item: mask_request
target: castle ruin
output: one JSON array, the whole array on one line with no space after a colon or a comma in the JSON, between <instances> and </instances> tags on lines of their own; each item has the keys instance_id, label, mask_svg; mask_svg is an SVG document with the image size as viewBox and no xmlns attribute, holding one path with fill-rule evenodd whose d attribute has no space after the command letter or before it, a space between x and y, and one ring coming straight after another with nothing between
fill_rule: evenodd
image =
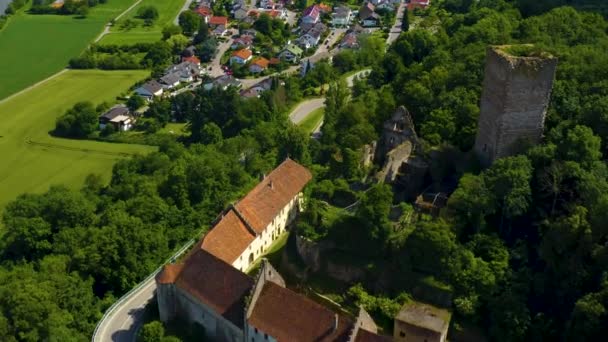
<instances>
[{"instance_id":1,"label":"castle ruin","mask_svg":"<svg viewBox=\"0 0 608 342\"><path fill-rule=\"evenodd\" d=\"M490 46L487 51L484 80L480 106L480 114L478 122L478 129L474 149L478 155L483 166L489 166L498 158L514 155L522 151L526 144L538 144L542 137L545 119L555 75L557 64L557 59L547 53L541 52L531 45Z\"/></svg>"}]
</instances>

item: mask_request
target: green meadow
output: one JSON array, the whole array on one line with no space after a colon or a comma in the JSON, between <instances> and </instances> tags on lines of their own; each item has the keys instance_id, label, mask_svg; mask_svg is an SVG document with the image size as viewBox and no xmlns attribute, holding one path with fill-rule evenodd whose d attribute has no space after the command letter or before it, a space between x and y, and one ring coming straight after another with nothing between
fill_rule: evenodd
<instances>
[{"instance_id":1,"label":"green meadow","mask_svg":"<svg viewBox=\"0 0 608 342\"><path fill-rule=\"evenodd\" d=\"M109 34L103 37L99 44L133 44L139 42L154 42L160 40L162 36L162 29L166 26L172 24L179 13L186 0L142 0L141 2L122 17L114 24ZM138 9L145 6L153 6L159 11L159 18L150 26L145 26L143 20L136 18ZM136 25L134 28L125 28L125 23L128 19Z\"/></svg>"},{"instance_id":2,"label":"green meadow","mask_svg":"<svg viewBox=\"0 0 608 342\"><path fill-rule=\"evenodd\" d=\"M117 96L148 75L148 71L111 71L89 70L70 70L25 92L0 103L0 154L2 158L0 165L0 211L10 201L25 192L44 192L51 184L63 184L76 188L80 187L88 174L95 173L102 175L105 181L109 179L113 164L119 159L135 154L151 152L156 148L148 146L106 143L94 141L62 139L53 137L48 134L54 127L56 118L77 102L86 100L96 104L106 101L114 101Z\"/></svg>"},{"instance_id":3,"label":"green meadow","mask_svg":"<svg viewBox=\"0 0 608 342\"><path fill-rule=\"evenodd\" d=\"M29 15L24 10L11 17L7 26L0 31L0 100L56 73L67 66L69 59L78 55L100 34L107 23L130 6L136 0L110 0L105 4L101 4L91 9L86 18L80 19L73 16L45 15Z\"/></svg>"}]
</instances>

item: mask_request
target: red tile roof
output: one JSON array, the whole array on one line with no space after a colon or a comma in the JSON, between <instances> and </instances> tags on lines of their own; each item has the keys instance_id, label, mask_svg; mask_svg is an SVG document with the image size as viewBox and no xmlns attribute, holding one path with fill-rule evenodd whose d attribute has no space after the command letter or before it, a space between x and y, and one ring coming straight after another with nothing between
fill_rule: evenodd
<instances>
[{"instance_id":1,"label":"red tile roof","mask_svg":"<svg viewBox=\"0 0 608 342\"><path fill-rule=\"evenodd\" d=\"M306 297L271 282L266 282L263 287L248 320L249 324L275 338L280 342L298 342L347 340L353 326L353 320L347 317L338 315L338 326L334 329L336 314L330 310Z\"/></svg>"},{"instance_id":2,"label":"red tile roof","mask_svg":"<svg viewBox=\"0 0 608 342\"><path fill-rule=\"evenodd\" d=\"M219 259L204 250L196 249L187 258L183 263L182 268L174 282L176 286L193 296L202 303L237 326L242 328L244 320L245 297L249 294L254 282L251 278ZM166 266L156 279L166 279L165 273L167 268Z\"/></svg>"},{"instance_id":3,"label":"red tile roof","mask_svg":"<svg viewBox=\"0 0 608 342\"><path fill-rule=\"evenodd\" d=\"M269 64L269 60L263 57L257 57L259 58L255 58L251 63L251 65L256 65L263 69L265 69L267 68Z\"/></svg>"},{"instance_id":4,"label":"red tile roof","mask_svg":"<svg viewBox=\"0 0 608 342\"><path fill-rule=\"evenodd\" d=\"M304 187L312 178L312 175L308 169L292 160L288 158L273 171L241 200L235 206L256 232L261 233L268 225L279 213Z\"/></svg>"},{"instance_id":5,"label":"red tile roof","mask_svg":"<svg viewBox=\"0 0 608 342\"><path fill-rule=\"evenodd\" d=\"M275 57L274 57L270 59L269 62L270 65L276 65L281 63L281 60L279 58Z\"/></svg>"},{"instance_id":6,"label":"red tile roof","mask_svg":"<svg viewBox=\"0 0 608 342\"><path fill-rule=\"evenodd\" d=\"M211 16L212 15L212 11L210 8L206 7L200 7L195 10L195 12L198 14L203 17Z\"/></svg>"},{"instance_id":7,"label":"red tile roof","mask_svg":"<svg viewBox=\"0 0 608 342\"><path fill-rule=\"evenodd\" d=\"M200 65L201 62L200 59L195 56L190 56L188 57L182 57L182 62L184 62L188 61L194 63L198 65Z\"/></svg>"},{"instance_id":8,"label":"red tile roof","mask_svg":"<svg viewBox=\"0 0 608 342\"><path fill-rule=\"evenodd\" d=\"M223 16L211 16L208 23L210 25L222 25L227 26L228 24L228 18Z\"/></svg>"},{"instance_id":9,"label":"red tile roof","mask_svg":"<svg viewBox=\"0 0 608 342\"><path fill-rule=\"evenodd\" d=\"M245 60L249 59L252 55L252 53L250 50L246 49L240 49L242 50L234 51L232 54L233 57L238 57L244 60Z\"/></svg>"},{"instance_id":10,"label":"red tile roof","mask_svg":"<svg viewBox=\"0 0 608 342\"><path fill-rule=\"evenodd\" d=\"M245 224L231 208L224 216L203 238L201 248L207 251L227 263L232 264L252 242L256 236L247 228Z\"/></svg>"},{"instance_id":11,"label":"red tile roof","mask_svg":"<svg viewBox=\"0 0 608 342\"><path fill-rule=\"evenodd\" d=\"M163 267L163 269L157 274L156 278L157 282L161 284L168 284L175 283L179 275L183 268L183 264L168 264Z\"/></svg>"}]
</instances>

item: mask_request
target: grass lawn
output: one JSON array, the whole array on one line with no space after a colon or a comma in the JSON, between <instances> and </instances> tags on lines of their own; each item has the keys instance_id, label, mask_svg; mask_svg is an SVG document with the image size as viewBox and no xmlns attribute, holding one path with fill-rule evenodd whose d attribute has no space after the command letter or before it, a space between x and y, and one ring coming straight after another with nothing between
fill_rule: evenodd
<instances>
[{"instance_id":1,"label":"grass lawn","mask_svg":"<svg viewBox=\"0 0 608 342\"><path fill-rule=\"evenodd\" d=\"M324 113L324 108L318 108L310 113L305 119L301 121L298 125L307 132L312 133L314 130L320 124L323 119Z\"/></svg>"},{"instance_id":2,"label":"grass lawn","mask_svg":"<svg viewBox=\"0 0 608 342\"><path fill-rule=\"evenodd\" d=\"M139 80L147 77L148 71L107 71L92 70L88 71L70 71L0 104L0 154L2 158L0 165L0 211L10 201L25 192L45 192L51 184L64 184L76 188L80 187L85 177L91 173L99 173L108 181L112 166L116 160L132 154L149 152L156 148L148 146L106 143L93 141L63 139L51 137L48 132L54 128L55 120L78 101L90 101L96 104L112 100Z\"/></svg>"},{"instance_id":3,"label":"grass lawn","mask_svg":"<svg viewBox=\"0 0 608 342\"><path fill-rule=\"evenodd\" d=\"M183 6L186 0L144 0L118 20L112 28L109 34L103 37L99 44L132 44L140 42L154 42L160 40L162 36L162 29L166 26L173 23L179 12ZM154 6L159 12L159 18L149 27L144 26L144 20L136 18L138 9L145 6ZM123 29L122 24L128 19L133 20L137 23L136 27L129 29Z\"/></svg>"},{"instance_id":4,"label":"grass lawn","mask_svg":"<svg viewBox=\"0 0 608 342\"><path fill-rule=\"evenodd\" d=\"M168 124L157 132L158 133L173 134L177 136L184 136L188 134L186 130L186 123L166 123Z\"/></svg>"},{"instance_id":5,"label":"grass lawn","mask_svg":"<svg viewBox=\"0 0 608 342\"><path fill-rule=\"evenodd\" d=\"M110 0L105 4L101 4L91 9L88 16L82 20L71 16L47 15L31 15L22 11L11 17L9 23L0 33L0 100L43 79L54 74L67 66L69 59L78 56L103 29L104 25L130 5L136 0Z\"/></svg>"}]
</instances>

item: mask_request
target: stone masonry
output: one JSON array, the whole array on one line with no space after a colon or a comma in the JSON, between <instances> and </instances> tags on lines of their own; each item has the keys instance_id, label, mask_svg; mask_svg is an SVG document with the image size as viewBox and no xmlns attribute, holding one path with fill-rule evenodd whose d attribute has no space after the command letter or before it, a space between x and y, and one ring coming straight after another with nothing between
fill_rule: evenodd
<instances>
[{"instance_id":1,"label":"stone masonry","mask_svg":"<svg viewBox=\"0 0 608 342\"><path fill-rule=\"evenodd\" d=\"M520 152L522 147L528 144L536 144L540 142L543 132L545 118L557 67L557 58L544 53L525 53L526 48L533 50L532 45L498 46L489 47L487 51L484 80L480 106L480 112L477 135L474 149L478 155L483 166L489 166L498 158L514 155ZM509 52L511 47L518 50L517 56Z\"/></svg>"}]
</instances>

